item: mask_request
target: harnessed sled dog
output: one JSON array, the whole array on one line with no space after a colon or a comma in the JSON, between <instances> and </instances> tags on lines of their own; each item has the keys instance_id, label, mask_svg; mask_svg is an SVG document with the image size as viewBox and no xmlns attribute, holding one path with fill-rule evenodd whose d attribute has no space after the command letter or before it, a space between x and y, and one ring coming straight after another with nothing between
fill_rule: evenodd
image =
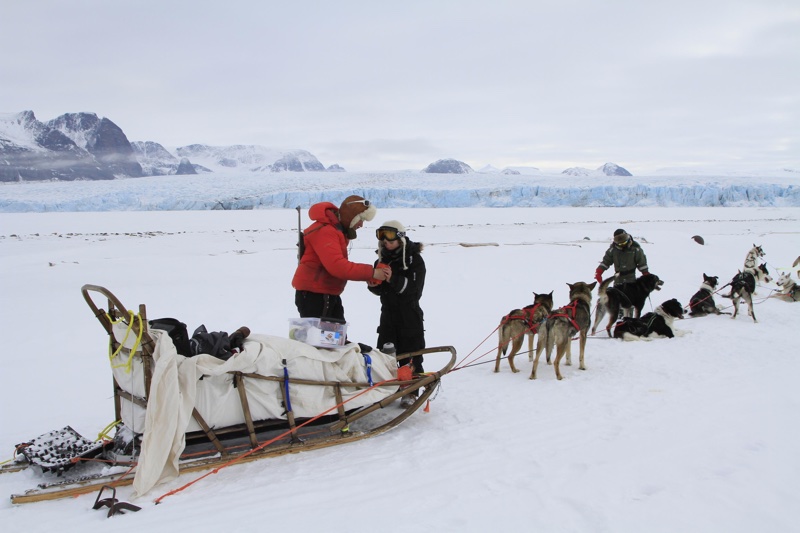
<instances>
[{"instance_id":1,"label":"harnessed sled dog","mask_svg":"<svg viewBox=\"0 0 800 533\"><path fill-rule=\"evenodd\" d=\"M613 337L625 340L639 340L643 338L661 337L674 338L677 334L672 325L675 319L683 319L683 308L679 301L673 298L662 303L654 312L644 314L641 318L626 317L616 324Z\"/></svg>"},{"instance_id":2,"label":"harnessed sled dog","mask_svg":"<svg viewBox=\"0 0 800 533\"><path fill-rule=\"evenodd\" d=\"M744 300L748 307L748 315L752 317L754 322L757 323L753 308L752 296L755 292L757 282L771 282L772 280L765 264L762 264L754 268L747 268L743 271L738 272L730 282L731 288L730 294L721 296L732 299L734 310L731 318L735 319L738 314L739 308L740 298Z\"/></svg>"},{"instance_id":3,"label":"harnessed sled dog","mask_svg":"<svg viewBox=\"0 0 800 533\"><path fill-rule=\"evenodd\" d=\"M800 287L791 278L791 272L783 272L775 283L782 289L771 297L790 302L795 302L800 301Z\"/></svg>"},{"instance_id":4,"label":"harnessed sled dog","mask_svg":"<svg viewBox=\"0 0 800 533\"><path fill-rule=\"evenodd\" d=\"M566 353L566 364L571 366L571 339L578 332L580 345L579 368L585 370L584 358L585 348L590 321L592 293L597 283L576 282L568 285L570 289L569 295L570 301L569 305L556 310L550 314L539 329L539 337L530 379L536 379L536 372L541 351L546 348L546 358L549 365L553 347L556 346L557 352L554 364L558 381L562 379L559 367L562 358Z\"/></svg>"},{"instance_id":5,"label":"harnessed sled dog","mask_svg":"<svg viewBox=\"0 0 800 533\"><path fill-rule=\"evenodd\" d=\"M639 277L633 282L623 284L617 287L609 287L614 278L610 277L602 282L598 289L598 301L595 308L595 316L592 328L592 336L596 333L597 327L605 316L609 315L608 322L605 328L610 338L612 334L611 329L621 310L623 316L628 317L632 316L639 317L647 299L653 291L660 290L664 283L659 277L653 274L647 274Z\"/></svg>"},{"instance_id":6,"label":"harnessed sled dog","mask_svg":"<svg viewBox=\"0 0 800 533\"><path fill-rule=\"evenodd\" d=\"M745 259L744 266L745 269L758 267L759 260L765 256L765 253L760 245L753 244L753 248L749 251Z\"/></svg>"},{"instance_id":7,"label":"harnessed sled dog","mask_svg":"<svg viewBox=\"0 0 800 533\"><path fill-rule=\"evenodd\" d=\"M498 327L499 341L494 373L499 372L501 356L506 354L509 343L511 343L511 350L507 360L513 373L520 372L514 365L514 358L521 348L525 335L528 339L528 348L529 360L533 361L533 341L540 325L552 311L553 303L552 291L548 294L538 294L534 292L534 303L521 309L515 309L501 319L500 327Z\"/></svg>"},{"instance_id":8,"label":"harnessed sled dog","mask_svg":"<svg viewBox=\"0 0 800 533\"><path fill-rule=\"evenodd\" d=\"M689 314L693 317L698 317L705 316L709 314L714 314L719 315L723 313L717 308L713 298L713 295L718 285L718 276L707 276L704 272L703 277L703 282L699 290L691 297L689 305L690 310Z\"/></svg>"}]
</instances>

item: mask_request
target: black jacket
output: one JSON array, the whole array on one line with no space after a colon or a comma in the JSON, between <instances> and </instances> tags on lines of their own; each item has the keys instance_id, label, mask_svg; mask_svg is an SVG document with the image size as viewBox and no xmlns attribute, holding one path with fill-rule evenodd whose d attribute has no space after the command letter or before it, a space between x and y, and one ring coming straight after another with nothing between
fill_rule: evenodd
<instances>
[{"instance_id":1,"label":"black jacket","mask_svg":"<svg viewBox=\"0 0 800 533\"><path fill-rule=\"evenodd\" d=\"M407 353L425 348L423 313L419 303L423 293L426 273L425 263L420 254L424 246L406 239L406 244L393 251L380 249L380 258L375 264L379 262L389 265L392 270L391 280L369 288L372 293L380 296L381 304L381 315L378 330L378 348L381 349L386 342L393 342L398 353ZM405 266L402 258L405 253Z\"/></svg>"}]
</instances>

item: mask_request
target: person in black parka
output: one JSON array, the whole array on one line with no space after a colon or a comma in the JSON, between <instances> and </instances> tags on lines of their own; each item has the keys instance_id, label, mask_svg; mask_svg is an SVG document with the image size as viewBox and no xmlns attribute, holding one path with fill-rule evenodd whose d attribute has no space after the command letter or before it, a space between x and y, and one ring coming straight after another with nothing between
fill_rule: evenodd
<instances>
[{"instance_id":1,"label":"person in black parka","mask_svg":"<svg viewBox=\"0 0 800 533\"><path fill-rule=\"evenodd\" d=\"M406 229L400 222L393 220L384 223L376 231L378 242L378 259L375 264L382 263L389 266L392 271L390 280L382 283L368 282L369 290L380 297L381 305L380 323L377 330L378 336L377 345L380 350L388 342L394 343L397 353L401 354L425 349L424 324L424 315L419 303L423 293L426 274L426 267L421 255L423 245L412 241L406 236ZM423 355L412 357L412 369L415 374L423 373Z\"/></svg>"}]
</instances>

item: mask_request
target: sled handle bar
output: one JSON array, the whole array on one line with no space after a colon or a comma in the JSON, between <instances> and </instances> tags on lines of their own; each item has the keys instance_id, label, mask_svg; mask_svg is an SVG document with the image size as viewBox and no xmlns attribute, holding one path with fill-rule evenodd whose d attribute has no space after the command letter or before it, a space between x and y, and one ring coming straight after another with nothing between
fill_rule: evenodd
<instances>
[{"instance_id":1,"label":"sled handle bar","mask_svg":"<svg viewBox=\"0 0 800 533\"><path fill-rule=\"evenodd\" d=\"M111 325L105 311L99 308L91 297L90 292L96 292L101 294L107 298L120 312L124 312L126 308L114 294L104 287L98 285L86 284L81 287L81 292L86 302L89 306L97 319L98 319L109 334L111 333ZM123 316L123 320L127 320Z\"/></svg>"}]
</instances>

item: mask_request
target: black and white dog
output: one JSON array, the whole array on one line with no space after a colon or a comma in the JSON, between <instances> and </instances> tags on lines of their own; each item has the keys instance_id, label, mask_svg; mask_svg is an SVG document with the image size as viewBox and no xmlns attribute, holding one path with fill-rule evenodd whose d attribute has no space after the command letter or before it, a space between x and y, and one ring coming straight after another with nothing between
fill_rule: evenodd
<instances>
[{"instance_id":1,"label":"black and white dog","mask_svg":"<svg viewBox=\"0 0 800 533\"><path fill-rule=\"evenodd\" d=\"M662 303L654 312L644 314L639 318L625 317L615 325L613 337L625 340L639 340L643 338L655 338L662 337L673 338L682 334L673 328L674 319L683 319L683 307L679 301L673 298Z\"/></svg>"},{"instance_id":2,"label":"black and white dog","mask_svg":"<svg viewBox=\"0 0 800 533\"><path fill-rule=\"evenodd\" d=\"M641 316L641 312L651 292L660 290L664 283L656 274L646 274L641 276L634 281L622 284L614 287L609 287L614 278L605 279L598 287L598 299L595 309L595 316L591 332L593 336L603 318L608 315L608 322L605 328L609 336L612 336L611 329L621 310L622 316L629 317L633 316L637 318Z\"/></svg>"},{"instance_id":3,"label":"black and white dog","mask_svg":"<svg viewBox=\"0 0 800 533\"><path fill-rule=\"evenodd\" d=\"M772 279L769 274L766 264L761 264L754 268L747 268L737 274L730 282L731 288L730 294L721 296L731 299L734 307L734 311L731 318L735 319L738 314L740 297L748 305L748 315L752 317L753 321L758 323L754 313L752 296L755 292L757 282L763 282L770 283Z\"/></svg>"},{"instance_id":4,"label":"black and white dog","mask_svg":"<svg viewBox=\"0 0 800 533\"><path fill-rule=\"evenodd\" d=\"M699 290L691 297L689 305L690 309L689 315L693 317L705 316L709 314L721 314L721 312L716 306L713 298L713 294L718 284L718 276L707 276L704 272L703 277L704 280Z\"/></svg>"}]
</instances>

